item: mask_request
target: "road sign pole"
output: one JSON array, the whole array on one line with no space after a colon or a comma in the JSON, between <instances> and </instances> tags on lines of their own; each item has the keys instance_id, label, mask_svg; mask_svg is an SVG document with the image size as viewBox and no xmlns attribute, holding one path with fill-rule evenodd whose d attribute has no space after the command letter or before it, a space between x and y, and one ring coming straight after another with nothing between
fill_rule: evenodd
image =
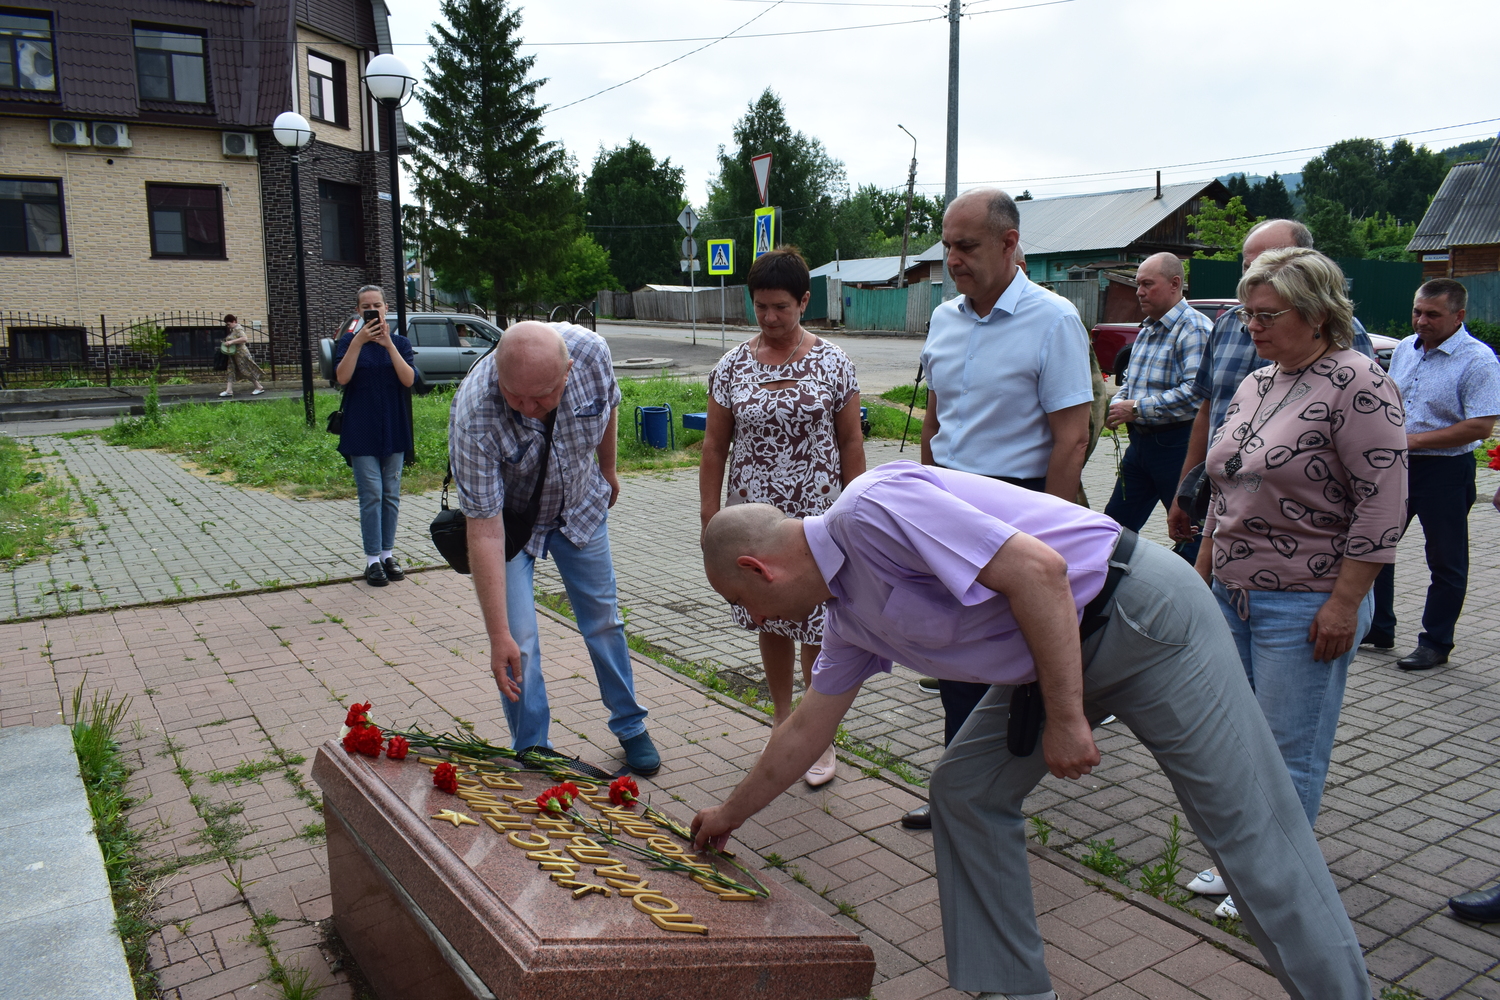
<instances>
[{"instance_id":1,"label":"road sign pole","mask_svg":"<svg viewBox=\"0 0 1500 1000\"><path fill-rule=\"evenodd\" d=\"M694 346L696 346L696 302L694 276L694 265L696 262L696 257L689 257L688 264L688 269L690 277L690 315L692 327L692 337Z\"/></svg>"},{"instance_id":2,"label":"road sign pole","mask_svg":"<svg viewBox=\"0 0 1500 1000\"><path fill-rule=\"evenodd\" d=\"M721 351L725 350L726 334L727 313L725 289L725 278L721 273L720 277L721 281Z\"/></svg>"}]
</instances>

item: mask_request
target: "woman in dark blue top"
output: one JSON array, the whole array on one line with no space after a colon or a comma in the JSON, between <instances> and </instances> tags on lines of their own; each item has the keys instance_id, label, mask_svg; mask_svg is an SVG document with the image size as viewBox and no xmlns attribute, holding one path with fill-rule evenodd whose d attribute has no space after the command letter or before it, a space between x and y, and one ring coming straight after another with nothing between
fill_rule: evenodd
<instances>
[{"instance_id":1,"label":"woman in dark blue top","mask_svg":"<svg viewBox=\"0 0 1500 1000\"><path fill-rule=\"evenodd\" d=\"M360 287L356 300L359 316L335 344L336 380L344 386L342 428L338 449L351 464L358 491L363 548L367 563L365 578L371 586L385 586L389 580L403 580L405 574L392 554L399 510L400 480L404 459L413 446L412 426L405 391L415 382L414 355L408 338L391 332L386 322L387 309L380 286ZM378 319L364 321L368 311L378 312Z\"/></svg>"}]
</instances>

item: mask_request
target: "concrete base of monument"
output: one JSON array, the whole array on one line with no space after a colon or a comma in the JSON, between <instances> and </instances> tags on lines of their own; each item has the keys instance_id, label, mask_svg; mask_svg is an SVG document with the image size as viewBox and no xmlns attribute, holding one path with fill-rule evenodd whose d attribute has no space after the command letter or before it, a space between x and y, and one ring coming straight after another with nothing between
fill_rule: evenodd
<instances>
[{"instance_id":1,"label":"concrete base of monument","mask_svg":"<svg viewBox=\"0 0 1500 1000\"><path fill-rule=\"evenodd\" d=\"M644 860L526 808L551 779L527 772L480 781L467 774L458 798L434 787L430 768L413 754L404 762L350 755L332 740L319 750L312 773L324 792L334 924L381 1000L618 1000L834 1000L868 995L876 968L872 951L856 935L776 883L767 898L727 899L680 873L655 870ZM580 803L581 814L603 825L608 817ZM665 849L678 839L658 829L654 844ZM749 878L721 862L724 873L745 883ZM476 823L437 818L446 809Z\"/></svg>"}]
</instances>

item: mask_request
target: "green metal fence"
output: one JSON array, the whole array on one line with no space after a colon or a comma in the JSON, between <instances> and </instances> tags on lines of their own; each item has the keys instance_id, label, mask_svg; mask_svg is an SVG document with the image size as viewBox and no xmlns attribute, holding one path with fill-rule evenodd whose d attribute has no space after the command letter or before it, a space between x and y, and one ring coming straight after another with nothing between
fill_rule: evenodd
<instances>
[{"instance_id":1,"label":"green metal fence","mask_svg":"<svg viewBox=\"0 0 1500 1000\"><path fill-rule=\"evenodd\" d=\"M1356 315L1368 330L1408 333L1413 295L1422 282L1422 266L1417 263L1393 262L1340 257L1337 262L1350 282L1350 295L1354 302ZM1241 273L1241 262L1195 259L1189 262L1190 272L1189 298L1235 298ZM1500 306L1500 293L1496 303Z\"/></svg>"},{"instance_id":2,"label":"green metal fence","mask_svg":"<svg viewBox=\"0 0 1500 1000\"><path fill-rule=\"evenodd\" d=\"M851 288L846 286L843 291L844 299L844 325L847 330L905 331L906 327L908 288L868 289Z\"/></svg>"}]
</instances>

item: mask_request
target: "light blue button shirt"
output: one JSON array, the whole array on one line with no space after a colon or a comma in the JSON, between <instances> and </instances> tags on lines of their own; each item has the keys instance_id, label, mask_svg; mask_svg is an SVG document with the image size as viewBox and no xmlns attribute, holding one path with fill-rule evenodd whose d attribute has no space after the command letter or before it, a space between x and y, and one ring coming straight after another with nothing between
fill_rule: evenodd
<instances>
[{"instance_id":1,"label":"light blue button shirt","mask_svg":"<svg viewBox=\"0 0 1500 1000\"><path fill-rule=\"evenodd\" d=\"M1472 418L1500 415L1500 363L1490 346L1472 337L1462 325L1458 331L1431 349L1423 350L1415 334L1404 339L1393 352L1389 373L1400 391L1406 414L1405 428L1408 435L1442 429ZM1413 455L1457 456L1472 452L1481 442L1477 440L1464 445L1445 448L1411 450Z\"/></svg>"},{"instance_id":2,"label":"light blue button shirt","mask_svg":"<svg viewBox=\"0 0 1500 1000\"><path fill-rule=\"evenodd\" d=\"M1019 270L988 315L980 318L962 295L935 308L921 358L930 389L937 395L939 430L930 444L935 462L943 467L989 476L1044 478L1054 442L1046 414L1093 400L1088 338L1074 305L1033 283Z\"/></svg>"}]
</instances>

